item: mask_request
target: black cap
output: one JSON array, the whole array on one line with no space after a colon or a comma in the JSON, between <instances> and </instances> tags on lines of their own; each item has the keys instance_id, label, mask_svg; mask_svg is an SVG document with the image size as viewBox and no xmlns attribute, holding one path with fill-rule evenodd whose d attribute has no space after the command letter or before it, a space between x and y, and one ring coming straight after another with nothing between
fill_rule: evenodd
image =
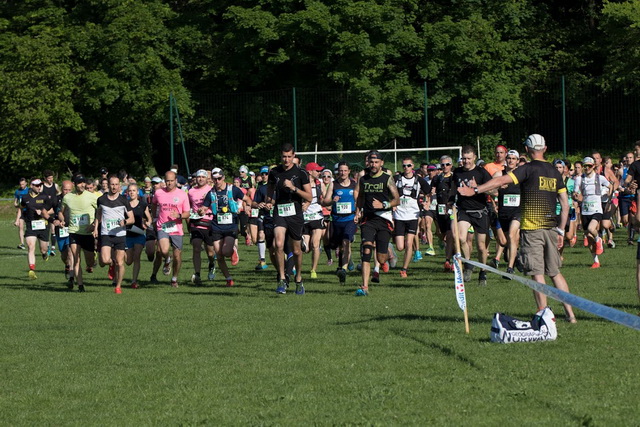
<instances>
[{"instance_id":1,"label":"black cap","mask_svg":"<svg viewBox=\"0 0 640 427\"><path fill-rule=\"evenodd\" d=\"M103 166L100 170L100 174L108 174L108 170L104 167Z\"/></svg>"},{"instance_id":2,"label":"black cap","mask_svg":"<svg viewBox=\"0 0 640 427\"><path fill-rule=\"evenodd\" d=\"M382 159L381 153L376 150L373 150L368 153L368 157L367 157L369 160L374 159Z\"/></svg>"},{"instance_id":3,"label":"black cap","mask_svg":"<svg viewBox=\"0 0 640 427\"><path fill-rule=\"evenodd\" d=\"M81 174L78 174L74 176L73 181L74 184L83 183L87 182L86 181L85 177Z\"/></svg>"}]
</instances>

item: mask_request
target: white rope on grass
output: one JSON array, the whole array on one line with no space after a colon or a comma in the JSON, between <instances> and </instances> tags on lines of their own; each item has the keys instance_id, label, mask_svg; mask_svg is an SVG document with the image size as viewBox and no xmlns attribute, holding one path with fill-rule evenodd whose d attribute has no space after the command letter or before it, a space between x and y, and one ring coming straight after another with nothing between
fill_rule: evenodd
<instances>
[{"instance_id":1,"label":"white rope on grass","mask_svg":"<svg viewBox=\"0 0 640 427\"><path fill-rule=\"evenodd\" d=\"M485 264L463 258L457 255L453 258L459 258L463 263L472 265L519 282L529 287L535 291L542 293L560 302L565 303L603 318L630 328L640 331L640 317L635 315L618 310L607 306L555 288L551 286L526 278L500 271Z\"/></svg>"}]
</instances>

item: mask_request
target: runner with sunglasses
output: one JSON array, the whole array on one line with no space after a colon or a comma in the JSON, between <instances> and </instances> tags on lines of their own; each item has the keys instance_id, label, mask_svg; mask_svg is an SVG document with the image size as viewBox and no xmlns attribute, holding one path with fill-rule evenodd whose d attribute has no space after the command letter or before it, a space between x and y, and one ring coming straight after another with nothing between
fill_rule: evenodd
<instances>
[{"instance_id":1,"label":"runner with sunglasses","mask_svg":"<svg viewBox=\"0 0 640 427\"><path fill-rule=\"evenodd\" d=\"M53 212L52 200L49 195L42 192L43 186L42 180L35 178L31 180L29 192L23 196L20 202L23 212L23 216L25 224L24 238L27 246L28 254L28 263L29 269L28 276L31 280L37 278L35 270L36 265L35 252L36 242L39 241L40 251L44 260L49 259L47 254L49 241L49 219Z\"/></svg>"},{"instance_id":2,"label":"runner with sunglasses","mask_svg":"<svg viewBox=\"0 0 640 427\"><path fill-rule=\"evenodd\" d=\"M452 168L453 168L452 157L444 155L440 158L440 162L442 169L442 173L436 176L431 183L432 191L432 195L435 196L437 217L436 215L436 222L445 243L445 255L444 272L452 272L454 267L451 261L454 251L454 240L451 224L450 212L453 202L451 195L454 187Z\"/></svg>"}]
</instances>

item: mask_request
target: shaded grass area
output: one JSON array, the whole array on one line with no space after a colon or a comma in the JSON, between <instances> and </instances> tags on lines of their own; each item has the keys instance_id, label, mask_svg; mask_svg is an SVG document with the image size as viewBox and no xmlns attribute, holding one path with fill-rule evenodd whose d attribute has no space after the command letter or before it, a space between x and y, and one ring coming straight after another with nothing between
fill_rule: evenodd
<instances>
[{"instance_id":1,"label":"shaded grass area","mask_svg":"<svg viewBox=\"0 0 640 427\"><path fill-rule=\"evenodd\" d=\"M140 290L123 289L123 295L114 295L105 269L86 276L87 293L66 292L60 259L38 260L38 281L27 281L26 255L17 249L17 232L2 220L0 230L7 237L0 246L0 324L1 368L0 419L9 424L427 424L522 425L637 424L640 375L636 365L639 333L578 310L578 325L565 324L560 303L550 302L559 320L557 342L503 345L488 342L491 317L497 310L521 318L530 318L536 308L530 291L523 285L489 275L489 287L476 287L477 274L467 288L472 333L465 335L462 314L455 302L452 276L441 272L441 257L412 264L407 280L394 271L382 275L382 285L374 286L368 298L352 297L359 278L351 273L345 287L339 286L323 255L318 280L305 280L306 296L276 295L274 269L255 273L256 248L241 246L241 263L232 270L237 287L225 288L222 276L204 287L187 286L191 274L190 249L186 249L180 289L171 289L165 276L161 285L144 285ZM584 248L567 249L565 273L573 293L636 314L640 309L635 291L635 248L621 246L602 255L603 269L589 270L590 258ZM148 279L152 265L144 261L141 278Z\"/></svg>"}]
</instances>

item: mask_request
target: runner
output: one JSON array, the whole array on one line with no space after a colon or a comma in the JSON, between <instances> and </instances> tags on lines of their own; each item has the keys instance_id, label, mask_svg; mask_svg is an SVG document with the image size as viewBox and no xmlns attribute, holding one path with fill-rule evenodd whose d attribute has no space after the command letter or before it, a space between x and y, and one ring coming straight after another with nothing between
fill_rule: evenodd
<instances>
[{"instance_id":1,"label":"runner","mask_svg":"<svg viewBox=\"0 0 640 427\"><path fill-rule=\"evenodd\" d=\"M575 183L574 198L578 201L582 203L582 221L583 229L586 235L593 258L593 263L591 268L598 268L601 266L598 256L604 252L602 239L599 235L599 230L603 217L603 197L610 195L610 183L606 178L595 172L595 160L590 157L585 157L582 161L585 171L582 175L576 178Z\"/></svg>"},{"instance_id":2,"label":"runner","mask_svg":"<svg viewBox=\"0 0 640 427\"><path fill-rule=\"evenodd\" d=\"M322 234L322 240L323 248L327 257L327 265L333 265L333 256L331 246L331 233L332 229L331 225L332 215L331 217L332 209L331 205L326 206L321 203L322 207L322 212L325 227ZM329 187L333 180L333 173L330 169L326 168L321 172L322 186L322 190L323 200L328 193L331 198L331 194L329 191Z\"/></svg>"},{"instance_id":3,"label":"runner","mask_svg":"<svg viewBox=\"0 0 640 427\"><path fill-rule=\"evenodd\" d=\"M202 202L202 205L198 211L200 215L210 214L212 216L211 225L213 246L219 266L226 279L226 287L234 286L234 281L229 271L225 258L231 258L234 253L235 244L238 232L240 205L243 201L251 206L251 199L237 187L226 183L224 179L224 174L221 169L215 167L212 171L212 178L214 181L214 186Z\"/></svg>"},{"instance_id":4,"label":"runner","mask_svg":"<svg viewBox=\"0 0 640 427\"><path fill-rule=\"evenodd\" d=\"M393 235L396 248L400 252L405 251L403 265L400 271L400 277L406 278L409 265L412 259L412 255L415 238L418 230L418 224L421 208L420 199L427 200L431 192L431 187L425 180L417 175L413 169L414 165L413 157L404 157L402 161L403 173L395 177L395 183L399 196L400 203L393 212L394 225Z\"/></svg>"},{"instance_id":5,"label":"runner","mask_svg":"<svg viewBox=\"0 0 640 427\"><path fill-rule=\"evenodd\" d=\"M503 170L506 163L506 158L508 150L504 145L499 144L495 146L494 155L494 161L491 163L485 163L484 167L489 173L490 176L494 176L498 172Z\"/></svg>"},{"instance_id":6,"label":"runner","mask_svg":"<svg viewBox=\"0 0 640 427\"><path fill-rule=\"evenodd\" d=\"M631 219L629 214L632 207L635 203L636 191L626 180L630 166L635 160L635 156L633 152L627 152L624 157L622 166L619 170L618 176L620 184L618 188L619 194L619 210L621 223L627 230L628 236L627 241L628 245L633 245L634 241L633 237L634 233L634 229L631 223Z\"/></svg>"},{"instance_id":7,"label":"runner","mask_svg":"<svg viewBox=\"0 0 640 427\"><path fill-rule=\"evenodd\" d=\"M14 193L14 206L16 209L16 218L14 224L14 226L18 227L20 244L17 247L18 249L25 250L26 248L24 244L24 227L25 225L23 217L23 212L21 204L22 198L29 193L28 183L26 178L20 178L19 183L19 187Z\"/></svg>"},{"instance_id":8,"label":"runner","mask_svg":"<svg viewBox=\"0 0 640 427\"><path fill-rule=\"evenodd\" d=\"M506 272L511 274L515 273L514 267L517 261L519 240L520 222L520 187L512 182L511 184L500 186L498 190L498 219L501 228L504 232L505 241L499 243L507 248L507 267ZM506 175L515 170L518 166L520 154L515 150L508 150L506 158L506 164L502 170L497 172L492 176L495 178Z\"/></svg>"},{"instance_id":9,"label":"runner","mask_svg":"<svg viewBox=\"0 0 640 427\"><path fill-rule=\"evenodd\" d=\"M398 206L400 202L398 191L392 176L383 170L384 162L379 152L373 151L368 154L369 167L359 181L356 202L356 214L353 221L361 221L362 259L362 274L363 284L356 292L356 296L368 296L368 287L370 275L370 262L375 249L377 261L383 266L386 262L388 257L389 243L393 229L393 219L392 208ZM379 273L375 271L372 281L379 278Z\"/></svg>"},{"instance_id":10,"label":"runner","mask_svg":"<svg viewBox=\"0 0 640 427\"><path fill-rule=\"evenodd\" d=\"M467 240L469 233L469 228L473 226L477 246L479 262L486 265L488 256L487 237L489 233L489 212L487 208L487 200L485 195L475 193L467 196L468 192L463 193L458 190L460 195L457 200L458 212L458 228L460 244L463 255L470 260L471 250L470 245ZM462 150L462 166L453 170L453 181L456 188L474 188L491 180L490 176L486 169L476 166L476 156L475 149L471 146L464 146ZM464 272L464 283L470 282L473 266L465 265ZM486 270L481 269L478 282L480 286L487 286Z\"/></svg>"},{"instance_id":11,"label":"runner","mask_svg":"<svg viewBox=\"0 0 640 427\"><path fill-rule=\"evenodd\" d=\"M276 250L276 257L278 272L278 285L276 290L277 294L285 294L288 284L285 277L285 242L287 238L291 239L291 247L295 263L296 273L295 281L297 295L304 295L305 291L301 275L303 258L301 248L302 230L304 223L302 207L303 201L311 202L312 196L308 175L292 162L295 156L292 144L285 143L281 149L281 155L282 163L270 171L268 178L267 201L267 208L273 207L274 217L274 235Z\"/></svg>"},{"instance_id":12,"label":"runner","mask_svg":"<svg viewBox=\"0 0 640 427\"><path fill-rule=\"evenodd\" d=\"M562 258L567 240L571 246L571 243L576 241L576 214L575 212L573 196L575 186L575 182L573 178L569 176L566 163L562 160L558 159L553 162L554 167L556 168L563 178L563 181L567 190L569 209L569 214L565 229L565 243L561 249L559 250ZM561 213L561 205L559 201L556 205L556 214L558 217ZM559 218L557 222L560 222Z\"/></svg>"},{"instance_id":13,"label":"runner","mask_svg":"<svg viewBox=\"0 0 640 427\"><path fill-rule=\"evenodd\" d=\"M134 224L134 217L130 203L120 192L120 182L118 176L110 176L109 181L109 192L99 197L97 201L97 209L93 226L93 235L96 239L99 233L101 243L99 263L101 267L109 266L109 277L115 287L114 292L121 295L121 286L125 271L126 234L127 234L126 226ZM137 192L137 186L132 186Z\"/></svg>"},{"instance_id":14,"label":"runner","mask_svg":"<svg viewBox=\"0 0 640 427\"><path fill-rule=\"evenodd\" d=\"M435 256L435 251L433 247L433 232L432 230L434 221L437 221L437 200L429 194L427 198L425 195L425 201L429 202L428 207L421 210L419 228L421 236L420 240L422 244L427 245L426 254L430 256ZM431 188L433 180L440 174L437 166L429 163L426 167L426 171L427 175L424 178Z\"/></svg>"},{"instance_id":15,"label":"runner","mask_svg":"<svg viewBox=\"0 0 640 427\"><path fill-rule=\"evenodd\" d=\"M157 274L162 264L162 255L157 240L157 234L156 227L157 217L154 212L150 210L152 217L152 225L146 228L145 252L149 261L153 262L152 273L150 277L149 283L158 285ZM151 205L155 192L163 188L164 188L164 183L161 177L153 176L152 181L153 189L147 202L150 207Z\"/></svg>"},{"instance_id":16,"label":"runner","mask_svg":"<svg viewBox=\"0 0 640 427\"><path fill-rule=\"evenodd\" d=\"M454 272L454 267L451 261L454 251L454 238L451 226L451 216L450 211L452 207L454 198L455 187L452 170L453 166L452 157L444 155L439 159L442 166L442 173L435 177L432 182L432 191L435 196L437 215L436 220L445 244L445 255L444 272Z\"/></svg>"},{"instance_id":17,"label":"runner","mask_svg":"<svg viewBox=\"0 0 640 427\"><path fill-rule=\"evenodd\" d=\"M69 252L69 229L68 224L70 223L68 209L65 213L64 222L67 226L62 226L58 216L62 208L62 201L65 196L73 191L73 182L66 180L62 182L61 194L56 197L54 208L55 218L53 222L55 227L55 232L58 248L61 255L61 260L65 266L65 279L69 281L71 268L71 256Z\"/></svg>"},{"instance_id":18,"label":"runner","mask_svg":"<svg viewBox=\"0 0 640 427\"><path fill-rule=\"evenodd\" d=\"M152 200L152 216L157 217L156 226L157 239L160 251L165 261L163 272L166 276L171 273L171 263L173 267L173 274L171 278L171 287L178 288L178 279L182 261L181 256L183 241L183 220L189 218L190 209L188 197L187 193L177 188L177 178L175 172L169 171L165 173L164 181L167 188L162 188L156 191Z\"/></svg>"},{"instance_id":19,"label":"runner","mask_svg":"<svg viewBox=\"0 0 640 427\"><path fill-rule=\"evenodd\" d=\"M151 227L153 224L146 197L141 198L136 184L128 186L127 192L134 219L134 224L127 225L126 238L126 257L125 261L128 266L133 265L131 289L139 289L138 279L141 263L141 255L146 243L146 230Z\"/></svg>"},{"instance_id":20,"label":"runner","mask_svg":"<svg viewBox=\"0 0 640 427\"><path fill-rule=\"evenodd\" d=\"M311 202L302 202L304 224L303 229L302 249L304 253L312 252L312 263L310 275L310 279L316 279L317 275L316 271L321 253L321 245L322 235L325 227L321 204L323 191L322 184L319 179L320 173L324 168L315 162L310 162L304 167L309 176L309 180L312 196Z\"/></svg>"},{"instance_id":21,"label":"runner","mask_svg":"<svg viewBox=\"0 0 640 427\"><path fill-rule=\"evenodd\" d=\"M570 293L568 285L560 271L561 262L559 248L563 245L564 233L568 211L567 195L561 176L553 166L544 160L544 154L547 148L543 136L534 133L524 141L525 149L531 158L531 162L523 165L501 177L495 178L487 183L476 186L463 186L457 189L461 195L468 197L479 194L513 183L521 187L521 255L526 274L539 283L544 283L544 274L551 278L556 288ZM533 292L537 305L537 311L547 306L547 298L545 294ZM571 306L564 303L565 312L570 323L577 323ZM562 210L558 224L555 213L556 198L561 200Z\"/></svg>"},{"instance_id":22,"label":"runner","mask_svg":"<svg viewBox=\"0 0 640 427\"><path fill-rule=\"evenodd\" d=\"M20 203L23 209L23 216L25 223L25 229L24 234L28 252L28 263L29 269L28 276L31 280L37 278L35 270L36 266L35 253L36 242L40 241L40 250L43 260L48 260L48 244L49 240L48 221L53 212L52 203L50 196L42 192L43 182L36 177L31 180L30 188L27 194L23 196Z\"/></svg>"},{"instance_id":23,"label":"runner","mask_svg":"<svg viewBox=\"0 0 640 427\"><path fill-rule=\"evenodd\" d=\"M64 217L68 217L70 221L68 224L69 232L70 263L71 270L67 287L72 290L74 286L74 279L78 286L79 292L84 292L85 288L82 276L81 257L82 252L84 252L87 262L88 269L92 269L95 264L95 240L93 234L93 230L95 217L95 213L97 206L97 198L95 194L85 191L86 178L81 174L77 174L73 179L75 186L75 192L68 193L62 200L62 208L58 214L61 228L67 225Z\"/></svg>"},{"instance_id":24,"label":"runner","mask_svg":"<svg viewBox=\"0 0 640 427\"><path fill-rule=\"evenodd\" d=\"M249 174L249 170L246 165L242 165L239 169L239 187L242 188L244 193L247 194L249 190L254 187L251 177ZM240 234L244 237L246 246L248 246L252 243L249 236L248 224L249 220L249 216L245 210L241 209L239 213L238 212ZM251 198L253 194L251 192L250 196Z\"/></svg>"},{"instance_id":25,"label":"runner","mask_svg":"<svg viewBox=\"0 0 640 427\"><path fill-rule=\"evenodd\" d=\"M269 172L268 166L263 166L260 171L261 181L256 190L252 204L252 217L256 217L257 239L257 244L259 261L255 268L256 271L261 271L267 269L266 258L266 250L269 249L270 259L273 265L275 265L275 250L273 244L274 229L273 218L269 209L266 208L267 190L267 179Z\"/></svg>"},{"instance_id":26,"label":"runner","mask_svg":"<svg viewBox=\"0 0 640 427\"><path fill-rule=\"evenodd\" d=\"M189 227L193 249L193 259L194 273L191 278L191 282L197 286L202 284L200 272L201 270L201 257L203 242L208 259L208 272L214 270L215 254L212 228L211 227L213 218L210 212L203 215L199 213L200 208L212 189L207 183L208 174L206 170L200 169L195 174L195 186L189 189L188 195L191 208L190 212Z\"/></svg>"},{"instance_id":27,"label":"runner","mask_svg":"<svg viewBox=\"0 0 640 427\"><path fill-rule=\"evenodd\" d=\"M53 171L48 169L43 171L43 186L42 193L50 197L52 206L55 202L57 196L60 192L58 185L54 181L54 175ZM56 243L55 239L54 226L52 221L48 226L49 238L50 242L48 252L51 257L56 255L55 249Z\"/></svg>"}]
</instances>

